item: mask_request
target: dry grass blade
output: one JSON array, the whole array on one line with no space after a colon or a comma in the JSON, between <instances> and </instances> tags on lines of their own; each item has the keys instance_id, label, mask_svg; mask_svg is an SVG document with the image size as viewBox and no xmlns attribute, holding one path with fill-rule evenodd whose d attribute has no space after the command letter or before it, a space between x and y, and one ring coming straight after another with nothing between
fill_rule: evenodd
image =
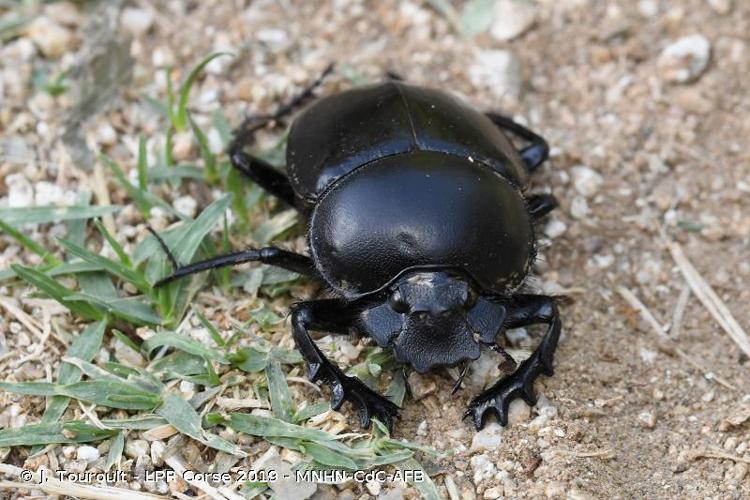
<instances>
[{"instance_id":1,"label":"dry grass blade","mask_svg":"<svg viewBox=\"0 0 750 500\"><path fill-rule=\"evenodd\" d=\"M671 347L677 355L706 376L710 373L712 378L718 383L727 388L736 391L736 387L724 379L714 374L676 345L675 341L665 333L664 329L651 312L635 295L632 291L624 287L618 287L617 291L629 305L638 311L651 327L653 332L662 340L669 342Z\"/></svg>"},{"instance_id":2,"label":"dry grass blade","mask_svg":"<svg viewBox=\"0 0 750 500\"><path fill-rule=\"evenodd\" d=\"M750 339L747 334L738 323L722 300L718 296L709 284L705 281L685 255L680 244L668 240L667 245L674 260L696 296L730 337L746 355L750 356Z\"/></svg>"},{"instance_id":3,"label":"dry grass blade","mask_svg":"<svg viewBox=\"0 0 750 500\"><path fill-rule=\"evenodd\" d=\"M590 451L581 451L565 449L557 449L549 450L553 453L562 455L571 456L578 458L598 458L609 459L614 458L614 451L608 448L606 449Z\"/></svg>"},{"instance_id":4,"label":"dry grass blade","mask_svg":"<svg viewBox=\"0 0 750 500\"><path fill-rule=\"evenodd\" d=\"M31 482L0 481L0 489L20 490L25 489L39 490L51 495L56 495L68 497L103 500L121 500L126 498L130 500L150 500L168 498L163 496L137 492L131 490L113 487L86 485L68 481L63 481L47 476L42 483L40 473L35 473ZM0 473L11 475L19 477L23 469L7 464L0 464Z\"/></svg>"},{"instance_id":5,"label":"dry grass blade","mask_svg":"<svg viewBox=\"0 0 750 500\"><path fill-rule=\"evenodd\" d=\"M740 462L750 464L750 459L742 456L734 455L727 453L721 450L713 449L705 449L703 450L695 450L690 452L689 455L690 459L693 460L700 458L711 458L724 459L731 460L735 462Z\"/></svg>"},{"instance_id":6,"label":"dry grass blade","mask_svg":"<svg viewBox=\"0 0 750 500\"><path fill-rule=\"evenodd\" d=\"M4 307L9 313L13 316L41 341L44 337L44 336L41 330L41 325L35 320L14 304L11 301L4 298L0 298L0 306Z\"/></svg>"}]
</instances>

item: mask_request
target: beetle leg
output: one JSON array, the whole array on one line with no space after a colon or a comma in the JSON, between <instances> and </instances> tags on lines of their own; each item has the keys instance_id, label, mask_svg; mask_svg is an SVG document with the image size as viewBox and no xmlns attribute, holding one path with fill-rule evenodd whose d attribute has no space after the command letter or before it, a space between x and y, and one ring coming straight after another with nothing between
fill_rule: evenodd
<instances>
[{"instance_id":1,"label":"beetle leg","mask_svg":"<svg viewBox=\"0 0 750 500\"><path fill-rule=\"evenodd\" d=\"M531 356L522 362L513 373L501 379L495 384L472 400L464 417L471 416L477 430L483 428L488 410L495 413L501 425L507 425L509 404L515 399L520 397L530 405L536 404L537 397L533 385L536 378L542 373L550 377L553 373L553 357L560 335L561 323L555 302L552 297L533 295L521 295L514 298L508 305L508 315L504 324L505 328L514 328L539 323L547 323L548 329L540 344Z\"/></svg>"},{"instance_id":2,"label":"beetle leg","mask_svg":"<svg viewBox=\"0 0 750 500\"><path fill-rule=\"evenodd\" d=\"M557 201L553 195L549 194L540 194L527 197L527 201L529 212L533 220L536 221L541 219L557 207L558 205Z\"/></svg>"},{"instance_id":3,"label":"beetle leg","mask_svg":"<svg viewBox=\"0 0 750 500\"><path fill-rule=\"evenodd\" d=\"M510 118L493 112L489 112L485 115L501 129L508 131L525 140L531 143L519 151L521 157L530 173L536 170L549 156L549 146L547 142L544 138L527 128L519 124Z\"/></svg>"},{"instance_id":4,"label":"beetle leg","mask_svg":"<svg viewBox=\"0 0 750 500\"><path fill-rule=\"evenodd\" d=\"M304 275L311 275L314 271L314 265L309 257L273 247L267 247L259 249L252 249L225 254L203 261L184 266L180 266L175 269L172 275L163 278L155 283L153 287L159 287L183 277L203 271L241 264L247 262L258 262L286 269Z\"/></svg>"},{"instance_id":5,"label":"beetle leg","mask_svg":"<svg viewBox=\"0 0 750 500\"><path fill-rule=\"evenodd\" d=\"M294 206L295 198L293 190L287 176L263 160L257 157L244 152L243 148L253 141L253 134L266 126L283 118L312 97L314 91L333 70L333 64L329 64L318 78L299 93L283 104L274 113L267 115L256 115L248 116L234 132L234 137L228 149L232 166L271 194L279 198L288 204Z\"/></svg>"},{"instance_id":6,"label":"beetle leg","mask_svg":"<svg viewBox=\"0 0 750 500\"><path fill-rule=\"evenodd\" d=\"M331 409L338 410L344 401L348 401L357 407L362 427L369 427L372 415L376 417L392 431L393 419L398 416L398 406L374 391L357 378L346 375L338 366L326 358L310 336L309 329L318 329L329 331L346 332L354 317L352 305L342 300L328 299L300 303L293 308L291 317L293 336L298 348L308 365L308 376L312 382L321 380L329 386L332 392Z\"/></svg>"},{"instance_id":7,"label":"beetle leg","mask_svg":"<svg viewBox=\"0 0 750 500\"><path fill-rule=\"evenodd\" d=\"M258 185L266 191L290 205L294 207L295 199L294 191L287 176L263 160L259 158L246 153L240 149L230 151L230 159L233 167Z\"/></svg>"}]
</instances>

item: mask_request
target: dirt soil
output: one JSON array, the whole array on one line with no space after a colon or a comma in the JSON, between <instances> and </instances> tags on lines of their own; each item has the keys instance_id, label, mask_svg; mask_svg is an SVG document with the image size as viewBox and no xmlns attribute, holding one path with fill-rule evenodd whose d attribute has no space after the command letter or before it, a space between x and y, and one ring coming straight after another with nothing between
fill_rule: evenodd
<instances>
[{"instance_id":1,"label":"dirt soil","mask_svg":"<svg viewBox=\"0 0 750 500\"><path fill-rule=\"evenodd\" d=\"M446 369L413 381L420 400L407 399L395 435L454 454L436 464L445 471L434 478L442 495L464 498L750 498L750 439L747 407L750 403L750 365L747 357L691 289L667 245L676 244L745 330L750 329L750 157L747 152L750 122L747 76L750 72L750 4L742 0L540 1L529 3L535 21L508 41L491 29L470 38L459 35L449 19L425 2L289 1L132 3L155 16L145 32L134 22L122 29L132 33L133 81L89 124L87 140L127 158L139 132L150 133L144 109L130 110L144 93L163 92L157 67L188 68L213 49L233 49L239 56L209 73L195 93L198 110L221 106L235 124L245 113L269 111L315 78L330 61L339 69L318 92L327 93L351 86L351 75L374 81L390 70L410 81L455 92L482 109L503 111L530 125L552 144L552 158L534 179L531 191L552 191L561 203L546 226L534 282L537 289L568 296L561 307L565 330L556 356L554 377L537 381L541 403L531 410L515 404L510 426L500 431L494 423L480 435L461 417L471 397L497 367L488 361L474 370L472 385L451 396L453 377ZM61 161L61 113L69 103L29 90L30 66L40 59L59 66L85 43L89 9L75 7L80 17L58 22L71 38L59 57L13 55L3 47L2 128L27 142L29 156L39 158L30 181L54 180L60 172L43 166ZM670 73L665 48L685 36L699 34L710 44L707 67L687 66L690 78ZM645 305L665 333L661 337L627 297L629 291ZM27 167L0 156L0 182L15 172L29 173ZM388 486L379 493L383 499L417 495L412 488ZM352 498L375 498L374 492L356 485L344 491ZM528 337L521 331L518 352L529 351ZM7 249L4 262L28 259ZM12 348L15 332L5 331L6 344ZM296 300L312 293L300 287Z\"/></svg>"}]
</instances>

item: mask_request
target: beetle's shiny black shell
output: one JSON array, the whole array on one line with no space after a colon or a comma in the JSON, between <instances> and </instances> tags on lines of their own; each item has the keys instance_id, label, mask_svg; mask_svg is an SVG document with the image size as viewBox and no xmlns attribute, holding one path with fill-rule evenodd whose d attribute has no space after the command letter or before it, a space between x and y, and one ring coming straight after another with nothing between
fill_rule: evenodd
<instances>
[{"instance_id":1,"label":"beetle's shiny black shell","mask_svg":"<svg viewBox=\"0 0 750 500\"><path fill-rule=\"evenodd\" d=\"M454 97L442 91L408 85L394 80L383 83L356 88L318 100L296 118L290 130L287 148L287 169L293 189L304 206L311 207L328 186L338 178L372 161L389 156L418 150L437 151L472 158L492 166L517 185L524 186L528 176L521 159L512 144L486 116Z\"/></svg>"},{"instance_id":2,"label":"beetle's shiny black shell","mask_svg":"<svg viewBox=\"0 0 750 500\"><path fill-rule=\"evenodd\" d=\"M316 101L292 123L287 148L287 171L300 207L308 213L310 254L320 275L341 294L351 299L378 290L408 269L429 267L460 270L472 277L484 293L508 294L523 281L535 253L532 222L520 190L529 176L514 146L486 116L444 92L391 81L354 89Z\"/></svg>"},{"instance_id":3,"label":"beetle's shiny black shell","mask_svg":"<svg viewBox=\"0 0 750 500\"><path fill-rule=\"evenodd\" d=\"M351 297L378 289L409 268L422 267L457 268L469 274L485 292L508 293L524 279L533 254L533 230L525 202L517 187L487 165L455 155L428 151L417 151L376 160L333 183L320 197L310 220L309 234L311 255L325 280L345 295Z\"/></svg>"}]
</instances>

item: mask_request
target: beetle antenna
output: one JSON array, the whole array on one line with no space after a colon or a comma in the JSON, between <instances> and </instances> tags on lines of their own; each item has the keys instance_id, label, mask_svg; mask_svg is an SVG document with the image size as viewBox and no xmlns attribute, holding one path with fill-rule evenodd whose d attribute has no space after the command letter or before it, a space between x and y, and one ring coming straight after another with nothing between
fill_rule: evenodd
<instances>
[{"instance_id":1,"label":"beetle antenna","mask_svg":"<svg viewBox=\"0 0 750 500\"><path fill-rule=\"evenodd\" d=\"M181 267L178 263L176 259L169 248L164 241L150 225L147 225L146 228L155 238L158 243L172 265L174 269L178 269Z\"/></svg>"}]
</instances>

